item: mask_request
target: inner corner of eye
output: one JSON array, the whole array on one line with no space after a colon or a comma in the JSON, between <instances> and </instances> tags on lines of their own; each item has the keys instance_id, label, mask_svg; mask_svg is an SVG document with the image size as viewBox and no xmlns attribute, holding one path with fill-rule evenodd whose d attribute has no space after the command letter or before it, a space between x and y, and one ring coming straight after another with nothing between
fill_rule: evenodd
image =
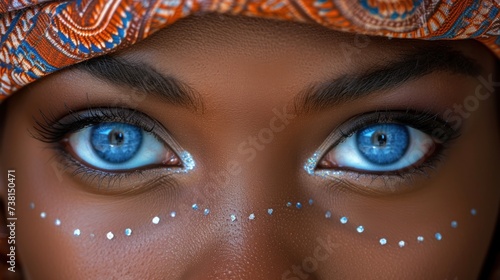
<instances>
[{"instance_id":1,"label":"inner corner of eye","mask_svg":"<svg viewBox=\"0 0 500 280\"><path fill-rule=\"evenodd\" d=\"M182 166L182 162L177 154L171 150L169 150L163 155L162 164L165 165L171 166L175 166L179 167Z\"/></svg>"},{"instance_id":2,"label":"inner corner of eye","mask_svg":"<svg viewBox=\"0 0 500 280\"><path fill-rule=\"evenodd\" d=\"M331 156L331 153L329 153L325 155L318 161L316 168L317 169L330 169L339 167L343 167Z\"/></svg>"}]
</instances>

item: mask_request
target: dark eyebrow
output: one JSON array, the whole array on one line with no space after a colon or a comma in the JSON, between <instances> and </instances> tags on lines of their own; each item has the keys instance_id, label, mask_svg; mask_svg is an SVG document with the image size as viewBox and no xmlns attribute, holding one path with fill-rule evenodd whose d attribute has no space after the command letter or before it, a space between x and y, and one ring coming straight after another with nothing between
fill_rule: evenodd
<instances>
[{"instance_id":1,"label":"dark eyebrow","mask_svg":"<svg viewBox=\"0 0 500 280\"><path fill-rule=\"evenodd\" d=\"M459 51L450 49L446 47L437 46L432 48L421 48L416 51L409 52L405 52L396 60L382 66L374 67L362 73L343 75L333 80L310 86L300 93L295 99L295 110L298 112L306 112L312 110L318 110L356 100L360 98L365 97L375 92L395 88L407 82L421 77L431 73L440 71L456 74L462 74L475 77L479 75L481 71L479 64Z\"/></svg>"},{"instance_id":2,"label":"dark eyebrow","mask_svg":"<svg viewBox=\"0 0 500 280\"><path fill-rule=\"evenodd\" d=\"M198 110L202 107L201 97L195 90L173 77L163 75L151 66L143 63L133 63L123 59L113 57L105 55L71 66L72 68L82 70L89 73L93 76L119 86L127 86L146 94L150 94L159 98L170 104L183 106L191 109Z\"/></svg>"}]
</instances>

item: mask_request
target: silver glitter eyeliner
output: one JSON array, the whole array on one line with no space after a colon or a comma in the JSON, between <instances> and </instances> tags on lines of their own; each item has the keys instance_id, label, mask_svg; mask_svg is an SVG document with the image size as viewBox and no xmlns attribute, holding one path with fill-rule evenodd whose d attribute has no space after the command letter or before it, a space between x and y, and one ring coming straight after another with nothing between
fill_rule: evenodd
<instances>
[{"instance_id":1,"label":"silver glitter eyeliner","mask_svg":"<svg viewBox=\"0 0 500 280\"><path fill-rule=\"evenodd\" d=\"M211 211L207 208L208 209L204 209L204 215L207 216L210 212Z\"/></svg>"},{"instance_id":2,"label":"silver glitter eyeliner","mask_svg":"<svg viewBox=\"0 0 500 280\"><path fill-rule=\"evenodd\" d=\"M236 215L232 214L230 216L231 221L233 222L237 220L237 219Z\"/></svg>"},{"instance_id":3,"label":"silver glitter eyeliner","mask_svg":"<svg viewBox=\"0 0 500 280\"><path fill-rule=\"evenodd\" d=\"M125 235L127 236L131 236L132 232L133 231L129 228L128 228L124 230Z\"/></svg>"},{"instance_id":4,"label":"silver glitter eyeliner","mask_svg":"<svg viewBox=\"0 0 500 280\"><path fill-rule=\"evenodd\" d=\"M61 224L61 223L60 219L56 219L54 223L56 226L60 226Z\"/></svg>"},{"instance_id":5,"label":"silver glitter eyeliner","mask_svg":"<svg viewBox=\"0 0 500 280\"><path fill-rule=\"evenodd\" d=\"M302 204L299 202L296 203L296 208L299 209L301 209L302 208Z\"/></svg>"},{"instance_id":6,"label":"silver glitter eyeliner","mask_svg":"<svg viewBox=\"0 0 500 280\"><path fill-rule=\"evenodd\" d=\"M75 229L73 233L74 236L80 236L81 234L81 233L80 229Z\"/></svg>"},{"instance_id":7,"label":"silver glitter eyeliner","mask_svg":"<svg viewBox=\"0 0 500 280\"><path fill-rule=\"evenodd\" d=\"M380 244L382 245L386 245L387 244L387 240L385 238L381 238L379 241Z\"/></svg>"},{"instance_id":8,"label":"silver glitter eyeliner","mask_svg":"<svg viewBox=\"0 0 500 280\"><path fill-rule=\"evenodd\" d=\"M291 207L292 205L292 203L291 202L287 202L286 205L287 207Z\"/></svg>"},{"instance_id":9,"label":"silver glitter eyeliner","mask_svg":"<svg viewBox=\"0 0 500 280\"><path fill-rule=\"evenodd\" d=\"M107 239L112 240L114 238L114 234L112 232L108 232L106 235Z\"/></svg>"},{"instance_id":10,"label":"silver glitter eyeliner","mask_svg":"<svg viewBox=\"0 0 500 280\"><path fill-rule=\"evenodd\" d=\"M399 245L400 248L402 248L406 245L405 241L399 241L398 245Z\"/></svg>"},{"instance_id":11,"label":"silver glitter eyeliner","mask_svg":"<svg viewBox=\"0 0 500 280\"><path fill-rule=\"evenodd\" d=\"M313 199L309 199L308 203L310 203L308 204L312 206L313 204Z\"/></svg>"},{"instance_id":12,"label":"silver glitter eyeliner","mask_svg":"<svg viewBox=\"0 0 500 280\"><path fill-rule=\"evenodd\" d=\"M170 216L173 218L177 217L176 216L176 212L174 211L170 213Z\"/></svg>"},{"instance_id":13,"label":"silver glitter eyeliner","mask_svg":"<svg viewBox=\"0 0 500 280\"><path fill-rule=\"evenodd\" d=\"M184 166L184 172L186 172L194 169L196 164L192 157L190 153L186 151L184 151L180 153L180 157L183 162Z\"/></svg>"},{"instance_id":14,"label":"silver glitter eyeliner","mask_svg":"<svg viewBox=\"0 0 500 280\"><path fill-rule=\"evenodd\" d=\"M255 218L255 214L253 213L249 215L249 220L254 220Z\"/></svg>"},{"instance_id":15,"label":"silver glitter eyeliner","mask_svg":"<svg viewBox=\"0 0 500 280\"><path fill-rule=\"evenodd\" d=\"M422 236L418 236L417 239L418 243L422 243L424 241L424 237Z\"/></svg>"},{"instance_id":16,"label":"silver glitter eyeliner","mask_svg":"<svg viewBox=\"0 0 500 280\"><path fill-rule=\"evenodd\" d=\"M35 207L35 205L32 201L30 204L30 209L34 209Z\"/></svg>"},{"instance_id":17,"label":"silver glitter eyeliner","mask_svg":"<svg viewBox=\"0 0 500 280\"><path fill-rule=\"evenodd\" d=\"M272 215L274 210L271 208L270 207L267 211L269 215Z\"/></svg>"},{"instance_id":18,"label":"silver glitter eyeliner","mask_svg":"<svg viewBox=\"0 0 500 280\"><path fill-rule=\"evenodd\" d=\"M46 219L47 214L45 212L41 212L40 215L40 217L44 219L45 217Z\"/></svg>"},{"instance_id":19,"label":"silver glitter eyeliner","mask_svg":"<svg viewBox=\"0 0 500 280\"><path fill-rule=\"evenodd\" d=\"M457 221L452 221L451 224L452 229L453 228L457 228L458 224Z\"/></svg>"},{"instance_id":20,"label":"silver glitter eyeliner","mask_svg":"<svg viewBox=\"0 0 500 280\"><path fill-rule=\"evenodd\" d=\"M190 207L194 210L198 210L199 208L199 207L196 203L194 204Z\"/></svg>"},{"instance_id":21,"label":"silver glitter eyeliner","mask_svg":"<svg viewBox=\"0 0 500 280\"><path fill-rule=\"evenodd\" d=\"M310 175L317 175L325 177L327 176L331 177L333 176L334 177L345 174L345 171L333 170L315 170L316 167L318 163L321 158L319 157L322 156L318 153L314 153L312 157L309 158L306 162L304 166L304 170Z\"/></svg>"}]
</instances>

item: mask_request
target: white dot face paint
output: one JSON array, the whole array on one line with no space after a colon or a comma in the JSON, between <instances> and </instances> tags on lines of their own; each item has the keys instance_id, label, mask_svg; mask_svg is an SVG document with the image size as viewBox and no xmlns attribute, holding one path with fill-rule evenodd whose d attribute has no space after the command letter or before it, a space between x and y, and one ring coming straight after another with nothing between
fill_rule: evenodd
<instances>
[{"instance_id":1,"label":"white dot face paint","mask_svg":"<svg viewBox=\"0 0 500 280\"><path fill-rule=\"evenodd\" d=\"M152 221L153 224L158 224L160 222L160 218L157 216L153 218Z\"/></svg>"},{"instance_id":2,"label":"white dot face paint","mask_svg":"<svg viewBox=\"0 0 500 280\"><path fill-rule=\"evenodd\" d=\"M330 211L326 211L325 216L325 218L330 219L332 215Z\"/></svg>"},{"instance_id":3,"label":"white dot face paint","mask_svg":"<svg viewBox=\"0 0 500 280\"><path fill-rule=\"evenodd\" d=\"M358 233L360 233L364 232L364 228L361 224L360 226L358 226L356 230L357 230Z\"/></svg>"},{"instance_id":4,"label":"white dot face paint","mask_svg":"<svg viewBox=\"0 0 500 280\"><path fill-rule=\"evenodd\" d=\"M440 234L439 232L435 234L435 239L439 241L443 239L442 238L441 232Z\"/></svg>"},{"instance_id":5,"label":"white dot face paint","mask_svg":"<svg viewBox=\"0 0 500 280\"><path fill-rule=\"evenodd\" d=\"M349 220L348 216L343 216L339 219L341 224L347 224ZM442 240L443 236L439 231L434 234L434 238L438 241ZM362 233L366 230L363 225L356 226L356 230L358 233ZM81 236L82 232L79 228L73 230L73 235L77 237ZM160 216L154 216L151 221L154 224L159 224L160 220ZM378 241L381 246L386 245L388 242L386 238L380 238ZM109 240L115 239L115 236L111 231L106 234L106 238ZM458 228L458 223L456 220L452 220L449 225L453 228ZM124 231L125 236L132 236L132 229L126 228ZM328 210L325 212L324 217L329 220L332 216L332 212ZM398 246L402 248L408 245L404 240L398 241ZM62 222L60 219L56 218L54 221L54 226L61 226ZM205 208L202 213L206 216L211 213L210 208ZM274 208L268 208L267 211L268 215L272 216L275 210ZM231 222L237 221L237 217L236 214L231 214L230 217ZM424 239L422 235L416 237L418 243L423 243ZM254 220L256 217L255 213L251 213L248 217L248 220ZM471 215L475 216L477 214L477 210L473 207L470 211ZM48 216L46 212L40 212L40 216L43 220ZM298 209L302 209L303 205L299 202L296 202L295 207ZM194 210L199 210L199 206L195 203L190 207ZM171 211L168 215L173 218L177 215L175 211ZM290 202L286 202L286 207L291 207L294 205ZM30 208L33 209L35 208L35 203L31 201ZM308 202L309 206L313 204L313 200L309 198ZM90 237L94 237L94 233L90 233Z\"/></svg>"},{"instance_id":6,"label":"white dot face paint","mask_svg":"<svg viewBox=\"0 0 500 280\"><path fill-rule=\"evenodd\" d=\"M348 222L348 218L344 216L345 217L341 217L340 220L340 221L342 224L346 224Z\"/></svg>"}]
</instances>

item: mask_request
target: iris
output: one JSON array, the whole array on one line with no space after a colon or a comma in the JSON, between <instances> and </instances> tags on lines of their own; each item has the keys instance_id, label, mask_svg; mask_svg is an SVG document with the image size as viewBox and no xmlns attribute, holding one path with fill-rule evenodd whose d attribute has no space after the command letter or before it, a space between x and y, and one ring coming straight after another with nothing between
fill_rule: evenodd
<instances>
[{"instance_id":1,"label":"iris","mask_svg":"<svg viewBox=\"0 0 500 280\"><path fill-rule=\"evenodd\" d=\"M375 124L362 129L357 134L356 143L357 141L357 147L363 157L367 160L374 164L383 165L388 165L399 161L405 154L409 146L409 133L406 126L398 124Z\"/></svg>"},{"instance_id":2,"label":"iris","mask_svg":"<svg viewBox=\"0 0 500 280\"><path fill-rule=\"evenodd\" d=\"M143 135L142 131L139 127L124 123L118 123L102 123L94 126L90 134L90 142L92 147L98 156L105 161L111 163L122 163L131 159L139 150L143 141Z\"/></svg>"}]
</instances>

